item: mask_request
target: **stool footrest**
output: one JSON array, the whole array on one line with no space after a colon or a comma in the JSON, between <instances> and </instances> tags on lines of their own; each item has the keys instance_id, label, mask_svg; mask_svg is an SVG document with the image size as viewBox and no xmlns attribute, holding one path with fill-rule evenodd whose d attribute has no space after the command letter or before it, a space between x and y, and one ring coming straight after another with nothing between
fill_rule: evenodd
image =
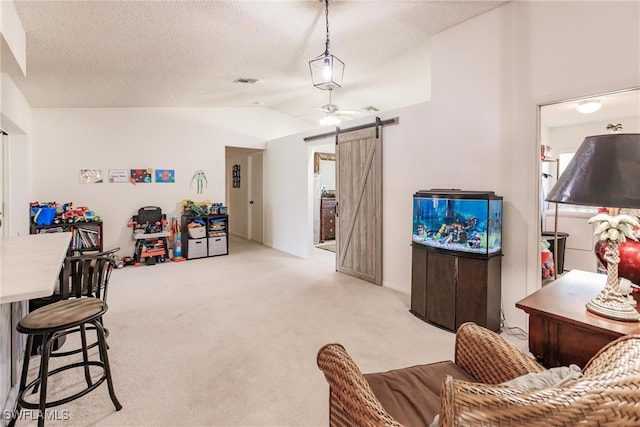
<instances>
[{"instance_id":1,"label":"stool footrest","mask_svg":"<svg viewBox=\"0 0 640 427\"><path fill-rule=\"evenodd\" d=\"M104 363L96 361L88 361L87 363L83 362L79 362L63 366L50 371L47 376L50 377L60 372L76 368L83 368L86 366L96 366L102 368L103 372L100 378L82 390L70 396L50 402L46 402L45 408L55 407L72 401L85 395L99 386L107 379ZM23 408L34 409L39 409L39 403L35 403L29 402L24 399L24 396L35 387L40 385L41 381L41 377L38 377L29 383L19 395L18 398L19 405Z\"/></svg>"}]
</instances>

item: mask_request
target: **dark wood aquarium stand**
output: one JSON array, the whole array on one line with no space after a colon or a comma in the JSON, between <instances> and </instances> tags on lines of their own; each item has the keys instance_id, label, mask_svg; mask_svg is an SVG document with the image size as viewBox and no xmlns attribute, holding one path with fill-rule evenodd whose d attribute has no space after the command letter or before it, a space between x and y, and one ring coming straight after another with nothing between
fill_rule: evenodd
<instances>
[{"instance_id":1,"label":"dark wood aquarium stand","mask_svg":"<svg viewBox=\"0 0 640 427\"><path fill-rule=\"evenodd\" d=\"M461 324L470 321L497 332L500 328L501 274L501 253L488 257L478 257L439 252L418 244L412 244L412 263L411 312L421 319L454 332Z\"/></svg>"}]
</instances>

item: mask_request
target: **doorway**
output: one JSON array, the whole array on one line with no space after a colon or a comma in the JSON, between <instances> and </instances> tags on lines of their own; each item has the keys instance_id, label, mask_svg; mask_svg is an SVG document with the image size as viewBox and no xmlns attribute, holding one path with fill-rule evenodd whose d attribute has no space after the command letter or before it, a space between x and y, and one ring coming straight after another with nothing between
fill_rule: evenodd
<instances>
[{"instance_id":1,"label":"doorway","mask_svg":"<svg viewBox=\"0 0 640 427\"><path fill-rule=\"evenodd\" d=\"M336 243L335 239L336 233L336 172L335 143L327 143L329 144L318 145L313 147L313 240L314 244L317 248L329 251L335 253L336 249Z\"/></svg>"},{"instance_id":2,"label":"doorway","mask_svg":"<svg viewBox=\"0 0 640 427\"><path fill-rule=\"evenodd\" d=\"M226 204L228 208L229 222L229 233L245 239L263 243L263 150L237 147L225 147L226 192Z\"/></svg>"},{"instance_id":3,"label":"doorway","mask_svg":"<svg viewBox=\"0 0 640 427\"><path fill-rule=\"evenodd\" d=\"M606 134L611 131L607 127L621 125L623 133L640 133L640 89L634 88L603 94L598 94L540 105L539 110L539 135L540 153L538 167L540 172L539 185L539 206L541 230L541 276L543 284L554 279L563 272L575 269L594 272L598 271L598 263L594 251L596 240L592 227L587 221L596 212L598 207L591 207L555 204L544 201L547 195L586 136ZM601 107L592 113L581 113L577 111L577 106L588 101L597 101Z\"/></svg>"}]
</instances>

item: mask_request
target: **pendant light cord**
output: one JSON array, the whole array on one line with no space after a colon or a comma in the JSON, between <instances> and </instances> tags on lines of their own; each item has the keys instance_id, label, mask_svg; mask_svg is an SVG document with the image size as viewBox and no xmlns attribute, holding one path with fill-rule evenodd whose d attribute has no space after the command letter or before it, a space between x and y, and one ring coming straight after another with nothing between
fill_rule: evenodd
<instances>
[{"instance_id":1,"label":"pendant light cord","mask_svg":"<svg viewBox=\"0 0 640 427\"><path fill-rule=\"evenodd\" d=\"M325 56L329 55L330 42L329 23L329 19L328 4L329 0L325 0L325 12L326 32L326 43Z\"/></svg>"}]
</instances>

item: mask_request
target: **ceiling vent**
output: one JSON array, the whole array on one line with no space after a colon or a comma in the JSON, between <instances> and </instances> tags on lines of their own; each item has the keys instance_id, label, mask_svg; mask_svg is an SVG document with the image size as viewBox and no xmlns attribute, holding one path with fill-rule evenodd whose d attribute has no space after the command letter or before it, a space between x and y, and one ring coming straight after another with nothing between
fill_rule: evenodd
<instances>
[{"instance_id":1,"label":"ceiling vent","mask_svg":"<svg viewBox=\"0 0 640 427\"><path fill-rule=\"evenodd\" d=\"M250 78L239 78L233 81L235 82L232 83L249 84L254 84L258 82L258 79Z\"/></svg>"}]
</instances>

